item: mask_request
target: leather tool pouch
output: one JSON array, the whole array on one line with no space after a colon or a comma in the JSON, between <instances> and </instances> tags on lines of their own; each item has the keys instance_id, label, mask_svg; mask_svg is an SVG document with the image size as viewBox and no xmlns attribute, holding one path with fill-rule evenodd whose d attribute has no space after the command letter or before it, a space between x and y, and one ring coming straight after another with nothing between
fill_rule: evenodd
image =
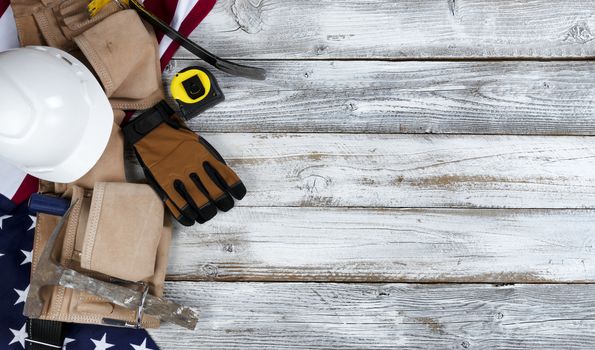
<instances>
[{"instance_id":1,"label":"leather tool pouch","mask_svg":"<svg viewBox=\"0 0 595 350\"><path fill-rule=\"evenodd\" d=\"M108 3L94 18L89 18L87 11L88 0L10 0L14 15L21 46L36 45L45 45L55 47L67 51L76 49L72 39L114 13L121 9L115 2Z\"/></svg>"},{"instance_id":2,"label":"leather tool pouch","mask_svg":"<svg viewBox=\"0 0 595 350\"><path fill-rule=\"evenodd\" d=\"M75 38L74 40L97 74L114 109L148 109L165 97L162 86L157 42L153 32L148 30L134 10L124 10L112 15Z\"/></svg>"},{"instance_id":3,"label":"leather tool pouch","mask_svg":"<svg viewBox=\"0 0 595 350\"><path fill-rule=\"evenodd\" d=\"M164 215L163 203L148 185L119 183L97 183L93 191L74 186L68 189L64 196L75 202L68 221L62 233L62 240L57 242L58 258L62 265L81 271L95 278L106 279L106 275L133 282L145 282L149 287L150 293L157 296L162 296L169 248L171 240L171 226L163 221ZM131 324L136 324L136 310L130 310L112 304L102 299L80 291L57 286L42 288L42 297L45 304L41 318L65 322L103 324L104 319L118 320ZM33 272L36 268L39 256L59 218L39 213L37 221L34 246ZM144 314L141 325L145 328L159 328L159 320L155 317ZM124 285L134 288L134 283Z\"/></svg>"},{"instance_id":4,"label":"leather tool pouch","mask_svg":"<svg viewBox=\"0 0 595 350\"><path fill-rule=\"evenodd\" d=\"M81 255L81 268L88 270L95 271L127 281L138 281L150 279L154 272L157 249L160 241L164 215L163 204L149 186L118 183L97 183L93 193Z\"/></svg>"}]
</instances>

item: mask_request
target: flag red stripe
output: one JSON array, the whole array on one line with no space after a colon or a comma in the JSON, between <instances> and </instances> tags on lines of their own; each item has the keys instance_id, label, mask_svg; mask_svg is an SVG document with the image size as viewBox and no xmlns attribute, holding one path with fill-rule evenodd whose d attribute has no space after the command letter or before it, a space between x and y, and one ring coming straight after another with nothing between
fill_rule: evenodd
<instances>
[{"instance_id":1,"label":"flag red stripe","mask_svg":"<svg viewBox=\"0 0 595 350\"><path fill-rule=\"evenodd\" d=\"M27 175L24 180L15 194L12 198L12 201L18 204L22 203L28 199L30 195L38 191L38 186L39 182L37 178Z\"/></svg>"},{"instance_id":2,"label":"flag red stripe","mask_svg":"<svg viewBox=\"0 0 595 350\"><path fill-rule=\"evenodd\" d=\"M172 0L165 1L159 0L146 0L143 4L150 12L158 17L162 20L167 23L171 23L175 13L178 1ZM156 31L156 34L158 41L162 41L163 33Z\"/></svg>"},{"instance_id":3,"label":"flag red stripe","mask_svg":"<svg viewBox=\"0 0 595 350\"><path fill-rule=\"evenodd\" d=\"M196 28L214 7L216 0L199 0L183 21L180 27L179 32L184 36L188 37ZM174 41L163 54L161 62L162 69L164 69L180 46L177 42Z\"/></svg>"},{"instance_id":4,"label":"flag red stripe","mask_svg":"<svg viewBox=\"0 0 595 350\"><path fill-rule=\"evenodd\" d=\"M10 4L10 0L0 0L0 18L8 8L9 4Z\"/></svg>"}]
</instances>

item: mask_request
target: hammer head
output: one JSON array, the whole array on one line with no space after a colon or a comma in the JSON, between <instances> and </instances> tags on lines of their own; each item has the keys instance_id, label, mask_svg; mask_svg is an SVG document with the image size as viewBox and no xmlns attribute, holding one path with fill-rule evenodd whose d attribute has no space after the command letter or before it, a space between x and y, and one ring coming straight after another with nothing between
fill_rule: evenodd
<instances>
[{"instance_id":1,"label":"hammer head","mask_svg":"<svg viewBox=\"0 0 595 350\"><path fill-rule=\"evenodd\" d=\"M52 232L36 265L36 269L31 277L30 287L24 309L24 315L30 318L39 318L42 312L44 303L40 295L41 287L48 286L58 285L59 281L63 274L65 269L57 263L53 257L54 249L60 233L65 223L69 216L71 210L75 203L73 203L60 220Z\"/></svg>"}]
</instances>

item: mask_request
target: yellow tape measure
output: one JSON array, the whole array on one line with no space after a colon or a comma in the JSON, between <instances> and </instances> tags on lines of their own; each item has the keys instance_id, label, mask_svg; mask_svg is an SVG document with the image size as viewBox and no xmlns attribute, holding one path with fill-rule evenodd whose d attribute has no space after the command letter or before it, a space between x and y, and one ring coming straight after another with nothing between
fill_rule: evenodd
<instances>
[{"instance_id":1,"label":"yellow tape measure","mask_svg":"<svg viewBox=\"0 0 595 350\"><path fill-rule=\"evenodd\" d=\"M170 87L171 94L178 104L182 113L183 117L187 120L191 119L201 113L205 110L214 106L224 100L224 96L218 85L213 75L206 69L199 67L189 67L177 73L172 80Z\"/></svg>"}]
</instances>

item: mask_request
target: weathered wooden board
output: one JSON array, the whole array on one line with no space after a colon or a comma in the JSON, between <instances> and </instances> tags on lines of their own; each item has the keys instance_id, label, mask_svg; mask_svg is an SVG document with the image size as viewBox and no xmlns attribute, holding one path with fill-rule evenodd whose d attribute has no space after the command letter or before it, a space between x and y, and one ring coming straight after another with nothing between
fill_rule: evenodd
<instances>
[{"instance_id":1,"label":"weathered wooden board","mask_svg":"<svg viewBox=\"0 0 595 350\"><path fill-rule=\"evenodd\" d=\"M462 136L458 135L435 135L422 137L414 135L302 134L204 134L246 183L249 193L239 205L250 206L405 207L528 208L593 208L595 201L595 138L589 137Z\"/></svg>"},{"instance_id":2,"label":"weathered wooden board","mask_svg":"<svg viewBox=\"0 0 595 350\"><path fill-rule=\"evenodd\" d=\"M531 282L595 282L595 254L592 249L595 238L595 210L484 210L424 209L395 210L383 209L306 208L237 208L203 225L177 228L172 245L169 269L170 279L236 281L324 281L357 282L488 282L492 283Z\"/></svg>"},{"instance_id":3,"label":"weathered wooden board","mask_svg":"<svg viewBox=\"0 0 595 350\"><path fill-rule=\"evenodd\" d=\"M595 285L512 285L502 286L478 285L336 284L253 283L196 283L180 282L167 285L166 295L180 302L196 307L201 313L198 329L192 332L169 326L150 332L163 350L194 349L458 349L557 349L592 349L595 342Z\"/></svg>"},{"instance_id":4,"label":"weathered wooden board","mask_svg":"<svg viewBox=\"0 0 595 350\"><path fill-rule=\"evenodd\" d=\"M258 82L217 74L228 100L190 123L192 128L210 140L245 181L250 193L233 211L221 214L208 224L175 229L166 294L178 302L196 307L202 315L198 330L189 333L170 326L151 332L164 350L197 349L592 349L595 342L595 283L595 273L593 248L595 213L595 139L576 135L595 135L595 67L589 61L555 61L595 57L594 0L577 1L399 0L288 0L219 0L213 12L191 37L219 55L268 69L268 81ZM197 62L183 49L165 76ZM460 134L524 135L575 135L571 137L547 136L468 136ZM461 282L466 284L405 284L401 282ZM349 282L353 283L294 283L290 281ZM252 281L229 283L204 282L209 281ZM139 179L138 168L129 171ZM523 59L556 59L547 62Z\"/></svg>"},{"instance_id":5,"label":"weathered wooden board","mask_svg":"<svg viewBox=\"0 0 595 350\"><path fill-rule=\"evenodd\" d=\"M236 78L223 73L215 72L227 97L225 102L192 120L191 124L196 130L215 132L301 132L430 133L595 135L595 65L591 62L529 62L525 61L436 62L322 61L269 61L245 62L268 69L268 80L262 82ZM179 60L171 64L166 75L168 81L175 72L198 62Z\"/></svg>"},{"instance_id":6,"label":"weathered wooden board","mask_svg":"<svg viewBox=\"0 0 595 350\"><path fill-rule=\"evenodd\" d=\"M193 39L218 54L227 57L252 58L367 58L411 59L424 58L530 57L585 57L595 55L594 35L595 19L592 15L595 1L589 0L571 2L560 0L541 0L527 1L505 0L494 1L486 0L366 0L346 1L324 0L220 0L213 11L192 35ZM190 57L186 51L181 50L179 56Z\"/></svg>"}]
</instances>

